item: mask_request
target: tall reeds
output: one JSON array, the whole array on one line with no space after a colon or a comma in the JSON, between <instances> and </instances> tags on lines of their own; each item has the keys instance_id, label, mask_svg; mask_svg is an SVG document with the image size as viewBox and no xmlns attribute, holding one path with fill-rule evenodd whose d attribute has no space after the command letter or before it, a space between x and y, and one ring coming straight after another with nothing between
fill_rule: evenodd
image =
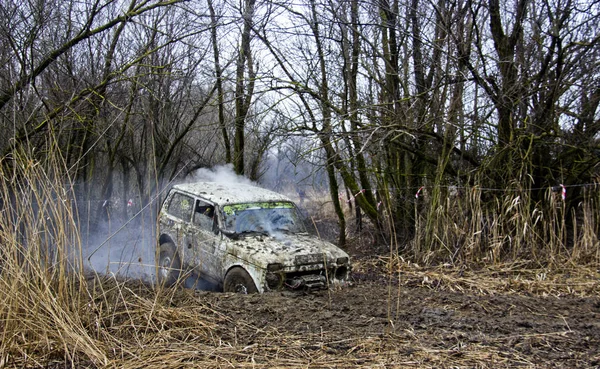
<instances>
[{"instance_id":1,"label":"tall reeds","mask_svg":"<svg viewBox=\"0 0 600 369\"><path fill-rule=\"evenodd\" d=\"M600 264L600 248L599 233L600 210L599 205L600 191L594 186L584 188L580 203L568 208L559 191L551 188L545 189L544 200L536 202L532 201L531 190L514 183L505 190L483 189L477 187L452 189L438 188L428 192L429 196L419 197L420 204L415 205L416 235L408 249L415 259L427 263L495 264L518 261L534 267L560 267L566 263L579 264Z\"/></svg>"},{"instance_id":2,"label":"tall reeds","mask_svg":"<svg viewBox=\"0 0 600 369\"><path fill-rule=\"evenodd\" d=\"M106 357L89 334L84 323L89 300L81 269L80 237L77 223L76 206L69 177L59 157L48 154L44 162L30 159L30 155L15 152L12 156L0 159L0 293L4 300L0 307L0 352L4 356L0 359L7 365L15 358L31 358L32 362L19 362L24 365L36 365L36 353L44 352L46 356L58 356L67 361L80 354L98 364L106 363Z\"/></svg>"}]
</instances>

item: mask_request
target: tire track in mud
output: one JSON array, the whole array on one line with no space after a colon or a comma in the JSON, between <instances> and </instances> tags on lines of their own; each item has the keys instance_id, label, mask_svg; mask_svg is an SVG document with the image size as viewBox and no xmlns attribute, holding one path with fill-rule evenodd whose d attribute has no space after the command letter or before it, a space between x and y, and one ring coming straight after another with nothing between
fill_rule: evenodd
<instances>
[{"instance_id":1,"label":"tire track in mud","mask_svg":"<svg viewBox=\"0 0 600 369\"><path fill-rule=\"evenodd\" d=\"M229 317L232 325L219 328L221 334L243 346L255 345L270 337L279 343L293 341L305 347L318 347L330 355L347 355L361 349L361 342L377 342L379 350L391 350L395 353L392 362L399 360L405 364L414 359L427 367L427 358L437 353L439 360L464 360L472 365L479 365L483 362L496 363L486 367L543 367L586 368L600 365L600 300L597 296L584 298L568 296L559 297L510 294L487 295L441 290L417 286L397 286L377 277L377 281L360 281L351 286L307 293L295 293L281 292L247 296L218 293L198 292L198 298Z\"/></svg>"}]
</instances>

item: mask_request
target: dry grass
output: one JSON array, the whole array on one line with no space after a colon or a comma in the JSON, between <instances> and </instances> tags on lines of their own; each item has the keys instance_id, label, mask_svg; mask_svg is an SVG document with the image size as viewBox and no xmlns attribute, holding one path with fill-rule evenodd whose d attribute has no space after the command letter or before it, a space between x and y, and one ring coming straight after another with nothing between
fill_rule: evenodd
<instances>
[{"instance_id":1,"label":"dry grass","mask_svg":"<svg viewBox=\"0 0 600 369\"><path fill-rule=\"evenodd\" d=\"M423 267L417 264L406 261L399 257L380 256L354 261L354 272L363 275L387 276L395 285L404 286L419 286L427 288L457 292L466 292L470 294L485 295L527 294L537 296L552 296L556 297L565 296L592 297L600 295L600 269L583 266L578 266L560 269L532 269L525 266L530 264L526 262L493 265L474 269L470 269L463 266L454 266L449 264Z\"/></svg>"},{"instance_id":2,"label":"dry grass","mask_svg":"<svg viewBox=\"0 0 600 369\"><path fill-rule=\"evenodd\" d=\"M421 198L416 211L416 236L406 248L414 259L429 264L435 263L500 265L528 261L527 268L562 268L565 264L573 266L586 265L600 265L600 241L598 237L600 230L600 192L594 186L583 190L583 199L575 209L568 210L564 201L549 188L543 201L532 203L531 192L526 190L518 191L492 192L493 198L485 202L481 199L490 193L475 187L464 191L460 197L448 194ZM517 184L508 187L518 188Z\"/></svg>"},{"instance_id":3,"label":"dry grass","mask_svg":"<svg viewBox=\"0 0 600 369\"><path fill-rule=\"evenodd\" d=\"M31 286L25 291L8 291L2 285L2 292L12 292L12 298L20 298L21 309L2 312L3 324L12 322L12 326L3 325L2 355L4 367L65 367L173 368L190 367L282 368L397 367L430 368L443 366L492 368L513 367L517 362L524 367L537 367L530 357L519 358L519 352L504 352L488 342L463 342L455 332L437 332L440 342L457 340L449 346L434 347L432 340L410 329L394 329L391 322L388 333L364 333L350 326L345 336L325 326L318 332L290 331L273 326L257 326L245 316L235 317L228 311L221 311L211 306L210 300L189 290L159 289L137 282L123 282L91 276L85 280L85 285L72 291L83 291L83 294L57 295L49 285L45 293ZM357 263L357 270L378 268L383 276L385 268L398 269L400 288L419 286L429 289L476 293L484 295L522 294L598 296L598 278L587 278L588 271L565 278L565 274L540 278L536 272L519 270L517 266L491 271L474 272L447 268L422 268L413 264L377 257ZM545 333L520 338L530 340L545 340L549 334ZM572 340L566 332L556 331L556 340ZM510 338L499 336L497 344L503 344ZM77 305L65 299L73 297L79 298ZM502 274L503 278L494 277L494 273ZM396 274L389 279L395 282Z\"/></svg>"}]
</instances>

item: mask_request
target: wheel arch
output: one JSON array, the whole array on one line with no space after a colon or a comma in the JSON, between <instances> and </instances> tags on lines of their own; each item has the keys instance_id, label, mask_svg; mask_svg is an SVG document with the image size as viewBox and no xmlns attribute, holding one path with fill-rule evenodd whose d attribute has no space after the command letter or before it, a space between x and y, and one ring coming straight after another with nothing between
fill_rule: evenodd
<instances>
[{"instance_id":1,"label":"wheel arch","mask_svg":"<svg viewBox=\"0 0 600 369\"><path fill-rule=\"evenodd\" d=\"M165 233L161 234L159 238L158 243L159 246L165 243L171 242L172 243L176 245L175 241L167 234L163 234Z\"/></svg>"},{"instance_id":2,"label":"wheel arch","mask_svg":"<svg viewBox=\"0 0 600 369\"><path fill-rule=\"evenodd\" d=\"M223 282L227 275L232 269L239 268L245 271L252 279L259 293L263 293L264 289L261 276L261 268L255 267L257 266L244 264L238 262L231 264L227 267L225 272L223 276Z\"/></svg>"}]
</instances>

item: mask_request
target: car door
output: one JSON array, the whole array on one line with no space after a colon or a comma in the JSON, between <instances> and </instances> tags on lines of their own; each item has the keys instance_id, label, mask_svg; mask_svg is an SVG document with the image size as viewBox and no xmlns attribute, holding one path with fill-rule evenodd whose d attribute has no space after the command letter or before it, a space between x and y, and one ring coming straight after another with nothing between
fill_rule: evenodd
<instances>
[{"instance_id":1,"label":"car door","mask_svg":"<svg viewBox=\"0 0 600 369\"><path fill-rule=\"evenodd\" d=\"M193 239L193 249L192 247L193 260L198 276L204 279L208 279L217 284L222 278L220 258L217 257L221 238L218 233L217 218L215 212L215 205L201 198L197 198L195 202L193 218L193 234L189 236Z\"/></svg>"},{"instance_id":2,"label":"car door","mask_svg":"<svg viewBox=\"0 0 600 369\"><path fill-rule=\"evenodd\" d=\"M194 201L193 197L180 192L174 192L170 199L166 216L166 219L161 219L161 225L164 231L170 234L177 245L178 252L184 265L186 265L186 245L189 244L189 233L192 226L192 220Z\"/></svg>"}]
</instances>

